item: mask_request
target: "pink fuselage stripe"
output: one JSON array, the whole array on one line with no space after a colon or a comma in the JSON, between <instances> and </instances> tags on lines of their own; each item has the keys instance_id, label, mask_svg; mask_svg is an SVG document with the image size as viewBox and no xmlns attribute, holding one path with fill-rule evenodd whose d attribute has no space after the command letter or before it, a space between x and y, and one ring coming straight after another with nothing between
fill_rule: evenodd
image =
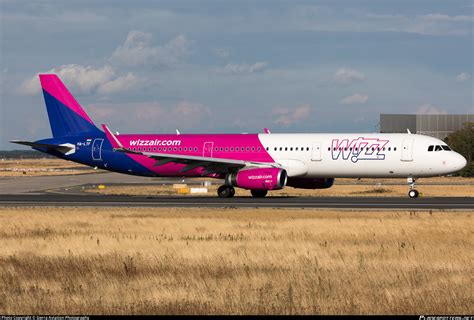
<instances>
[{"instance_id":1,"label":"pink fuselage stripe","mask_svg":"<svg viewBox=\"0 0 474 320\"><path fill-rule=\"evenodd\" d=\"M116 136L125 148L130 148L136 151L148 152L183 155L211 157L216 158L249 161L274 163L273 159L262 144L257 134L182 134L180 135L122 135ZM129 155L132 159L153 172L163 176L201 176L204 169L198 168L180 173L180 170L187 165L170 163L158 166L155 166L156 160L140 155ZM211 174L212 177L221 177L217 174Z\"/></svg>"},{"instance_id":2,"label":"pink fuselage stripe","mask_svg":"<svg viewBox=\"0 0 474 320\"><path fill-rule=\"evenodd\" d=\"M49 94L83 118L92 124L94 123L89 117L64 85L56 75L40 75L40 80L42 88Z\"/></svg>"}]
</instances>

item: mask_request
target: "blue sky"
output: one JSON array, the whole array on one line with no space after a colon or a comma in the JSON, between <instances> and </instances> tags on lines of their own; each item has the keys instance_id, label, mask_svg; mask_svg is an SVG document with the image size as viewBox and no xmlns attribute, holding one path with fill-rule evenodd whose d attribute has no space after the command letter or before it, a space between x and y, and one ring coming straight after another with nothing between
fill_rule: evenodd
<instances>
[{"instance_id":1,"label":"blue sky","mask_svg":"<svg viewBox=\"0 0 474 320\"><path fill-rule=\"evenodd\" d=\"M160 133L173 132L176 128L188 133L261 132L267 126L274 132L376 132L380 113L473 113L473 1L337 1L73 1L1 1L0 149L18 148L7 142L12 139L38 139L52 136L36 74L43 72L54 72L60 75L73 94L97 124L105 122L114 130L125 133L149 132Z\"/></svg>"}]
</instances>

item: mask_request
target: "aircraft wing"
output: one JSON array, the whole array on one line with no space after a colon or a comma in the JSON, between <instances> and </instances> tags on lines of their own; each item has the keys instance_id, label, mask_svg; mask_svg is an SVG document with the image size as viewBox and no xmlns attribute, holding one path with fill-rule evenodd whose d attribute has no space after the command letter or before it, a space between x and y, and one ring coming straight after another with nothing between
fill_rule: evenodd
<instances>
[{"instance_id":1,"label":"aircraft wing","mask_svg":"<svg viewBox=\"0 0 474 320\"><path fill-rule=\"evenodd\" d=\"M274 163L255 162L239 160L207 157L176 154L145 152L140 152L129 150L122 145L119 140L110 130L105 124L101 124L104 130L115 151L125 153L145 156L156 160L155 167L169 163L187 164L179 172L185 172L200 167L205 167L204 175L215 173L228 173L226 172L237 170L247 166L260 167L280 167Z\"/></svg>"}]
</instances>

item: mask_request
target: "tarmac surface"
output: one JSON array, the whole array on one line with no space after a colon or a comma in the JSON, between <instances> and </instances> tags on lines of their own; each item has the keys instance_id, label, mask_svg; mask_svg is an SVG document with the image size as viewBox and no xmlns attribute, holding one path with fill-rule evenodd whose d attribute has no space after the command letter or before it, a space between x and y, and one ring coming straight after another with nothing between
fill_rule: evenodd
<instances>
[{"instance_id":1,"label":"tarmac surface","mask_svg":"<svg viewBox=\"0 0 474 320\"><path fill-rule=\"evenodd\" d=\"M100 195L81 192L81 186L100 184L124 184L128 185L163 184L168 184L180 182L191 183L200 183L192 179L149 178L111 173L100 172L95 174L90 174L55 176L21 177L0 177L0 207L11 206L44 206L117 207L237 207L298 208L363 208L382 209L386 208L409 209L474 209L474 197L439 197L411 199L407 197L269 197L264 198L242 197L237 197L226 199L210 196L155 196L151 197L139 196Z\"/></svg>"},{"instance_id":2,"label":"tarmac surface","mask_svg":"<svg viewBox=\"0 0 474 320\"><path fill-rule=\"evenodd\" d=\"M160 196L152 197L132 196L64 194L47 193L39 194L0 195L0 206L45 206L78 207L219 207L239 207L254 208L258 207L275 208L361 208L383 209L387 208L410 209L474 209L474 198L420 198L416 199L404 198L381 198L328 197L268 197L264 198L238 197L223 199L215 197L191 196Z\"/></svg>"}]
</instances>

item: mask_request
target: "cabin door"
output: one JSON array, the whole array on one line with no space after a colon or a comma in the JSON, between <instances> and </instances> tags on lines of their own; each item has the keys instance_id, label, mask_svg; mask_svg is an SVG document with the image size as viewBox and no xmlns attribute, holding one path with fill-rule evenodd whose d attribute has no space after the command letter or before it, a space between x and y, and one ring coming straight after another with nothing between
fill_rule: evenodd
<instances>
[{"instance_id":1,"label":"cabin door","mask_svg":"<svg viewBox=\"0 0 474 320\"><path fill-rule=\"evenodd\" d=\"M203 146L203 157L207 157L212 158L213 148L213 142L205 142Z\"/></svg>"},{"instance_id":2,"label":"cabin door","mask_svg":"<svg viewBox=\"0 0 474 320\"><path fill-rule=\"evenodd\" d=\"M321 155L321 143L319 142L313 142L312 145L312 149L311 160L314 161L320 161L322 160Z\"/></svg>"},{"instance_id":3,"label":"cabin door","mask_svg":"<svg viewBox=\"0 0 474 320\"><path fill-rule=\"evenodd\" d=\"M97 161L101 161L102 160L101 155L101 150L104 139L95 139L92 146L92 159Z\"/></svg>"},{"instance_id":4,"label":"cabin door","mask_svg":"<svg viewBox=\"0 0 474 320\"><path fill-rule=\"evenodd\" d=\"M413 161L413 143L414 139L412 138L408 138L403 140L402 150L401 157L401 161Z\"/></svg>"}]
</instances>

